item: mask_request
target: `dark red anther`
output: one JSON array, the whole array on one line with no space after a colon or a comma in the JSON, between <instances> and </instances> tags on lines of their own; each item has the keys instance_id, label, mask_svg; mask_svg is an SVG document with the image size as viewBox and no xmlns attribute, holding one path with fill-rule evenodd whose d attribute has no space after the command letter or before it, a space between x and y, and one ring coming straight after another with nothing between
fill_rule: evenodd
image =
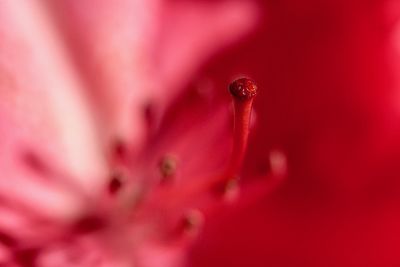
<instances>
[{"instance_id":1,"label":"dark red anther","mask_svg":"<svg viewBox=\"0 0 400 267\"><path fill-rule=\"evenodd\" d=\"M232 82L229 86L229 91L233 97L234 113L234 127L233 150L229 164L226 171L226 177L230 178L235 177L238 173L242 165L247 145L253 101L253 100L257 93L257 87L255 83L251 80L247 78L241 78Z\"/></svg>"}]
</instances>

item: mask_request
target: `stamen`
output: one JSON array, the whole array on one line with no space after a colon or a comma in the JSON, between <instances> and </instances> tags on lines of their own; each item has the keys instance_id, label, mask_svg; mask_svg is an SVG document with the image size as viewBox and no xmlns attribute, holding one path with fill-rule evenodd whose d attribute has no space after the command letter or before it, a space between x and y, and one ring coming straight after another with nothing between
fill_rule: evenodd
<instances>
[{"instance_id":1,"label":"stamen","mask_svg":"<svg viewBox=\"0 0 400 267\"><path fill-rule=\"evenodd\" d=\"M226 201L231 202L237 199L237 196L238 198L240 188L239 187L239 181L238 177L234 177L226 182L225 185L223 193L223 196Z\"/></svg>"},{"instance_id":2,"label":"stamen","mask_svg":"<svg viewBox=\"0 0 400 267\"><path fill-rule=\"evenodd\" d=\"M204 222L204 216L200 211L196 209L193 209L188 211L185 215L183 219L183 225L182 223L183 232L190 236L195 236L199 231Z\"/></svg>"},{"instance_id":3,"label":"stamen","mask_svg":"<svg viewBox=\"0 0 400 267\"><path fill-rule=\"evenodd\" d=\"M273 150L272 152L271 150L269 157L270 163L271 173L275 176L281 177L286 175L287 173L287 160L285 154L281 151L277 150Z\"/></svg>"},{"instance_id":4,"label":"stamen","mask_svg":"<svg viewBox=\"0 0 400 267\"><path fill-rule=\"evenodd\" d=\"M226 170L226 177L229 177L229 179L236 176L242 165L247 145L251 115L253 100L257 93L257 87L255 83L251 80L247 78L241 78L236 80L229 85L229 91L233 97L234 115L234 127L233 150L230 160L229 164Z\"/></svg>"},{"instance_id":5,"label":"stamen","mask_svg":"<svg viewBox=\"0 0 400 267\"><path fill-rule=\"evenodd\" d=\"M162 179L163 182L167 181L175 175L177 166L177 160L174 156L170 155L165 155L160 161L159 163L159 167Z\"/></svg>"}]
</instances>

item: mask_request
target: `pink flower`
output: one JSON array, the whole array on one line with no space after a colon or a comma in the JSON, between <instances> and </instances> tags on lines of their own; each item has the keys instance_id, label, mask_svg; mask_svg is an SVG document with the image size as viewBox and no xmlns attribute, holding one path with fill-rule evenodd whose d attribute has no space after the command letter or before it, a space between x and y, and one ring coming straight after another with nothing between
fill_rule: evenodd
<instances>
[{"instance_id":1,"label":"pink flower","mask_svg":"<svg viewBox=\"0 0 400 267\"><path fill-rule=\"evenodd\" d=\"M350 1L346 0L258 1L258 6L250 1L163 1L159 0L75 1L4 1L0 3L0 91L3 100L0 105L1 155L0 202L0 266L56 266L199 266L256 267L317 266L399 266L400 220L399 50L400 30L398 20L400 6L396 0ZM239 97L250 95L255 87L246 80L236 80L230 88L234 95L234 112L235 133L231 133L232 119L231 100L226 90L227 83L244 74L254 78L260 89L250 121L252 100ZM248 155L243 158L250 126L251 130Z\"/></svg>"},{"instance_id":2,"label":"pink flower","mask_svg":"<svg viewBox=\"0 0 400 267\"><path fill-rule=\"evenodd\" d=\"M251 29L257 20L257 11L255 3L238 1L206 2L149 0L85 1L7 1L0 2L0 119L1 174L0 183L0 266L178 266L184 263L186 250L205 214L197 209L225 202L208 191L208 176L214 177L229 155L231 141L229 103L213 97L212 83L204 79L197 83L197 89L181 95L183 87L192 82L201 65L218 50L238 39ZM245 142L239 147L238 168Z\"/></svg>"}]
</instances>

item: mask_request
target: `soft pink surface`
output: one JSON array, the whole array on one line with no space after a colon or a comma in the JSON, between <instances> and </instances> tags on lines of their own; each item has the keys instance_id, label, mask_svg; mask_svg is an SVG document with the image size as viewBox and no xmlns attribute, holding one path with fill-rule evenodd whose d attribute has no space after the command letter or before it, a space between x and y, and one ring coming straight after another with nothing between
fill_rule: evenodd
<instances>
[{"instance_id":1,"label":"soft pink surface","mask_svg":"<svg viewBox=\"0 0 400 267\"><path fill-rule=\"evenodd\" d=\"M179 211L166 211L165 220L162 211L141 208L137 220L128 216L136 188L150 190L158 178L157 161L168 152L187 158L192 157L191 161L179 170L181 179L202 176L214 169L213 162L201 164L215 157L217 162L227 155L223 150L210 158L209 149L193 154L195 147L206 147L222 135L226 135L227 109L210 107L208 114L215 117L215 123L206 121L204 108L198 105L180 114L181 118L176 126L157 131L164 113L204 62L222 48L240 38L254 26L258 17L254 2L230 1L214 2L139 0L95 1L7 1L0 2L0 146L2 150L0 158L0 265L13 266L177 266L181 261L186 242L176 241L166 242L169 224L163 220L177 221L187 203L180 205ZM122 171L128 184L127 189L116 199L110 199L106 191L110 175L116 171ZM204 136L203 142L192 145L197 135ZM150 128L151 117L158 123ZM151 141L151 130L158 135ZM154 205L159 206L161 202L156 198Z\"/></svg>"}]
</instances>

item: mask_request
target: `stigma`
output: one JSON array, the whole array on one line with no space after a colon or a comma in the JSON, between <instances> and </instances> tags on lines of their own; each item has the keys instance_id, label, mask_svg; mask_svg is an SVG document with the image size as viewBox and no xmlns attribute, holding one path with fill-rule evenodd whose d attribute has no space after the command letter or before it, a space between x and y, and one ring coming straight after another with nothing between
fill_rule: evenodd
<instances>
[{"instance_id":1,"label":"stigma","mask_svg":"<svg viewBox=\"0 0 400 267\"><path fill-rule=\"evenodd\" d=\"M258 87L256 86L255 82L250 79L246 78L239 78L231 83L229 86L229 91L236 101L250 101L256 96L258 91Z\"/></svg>"}]
</instances>

